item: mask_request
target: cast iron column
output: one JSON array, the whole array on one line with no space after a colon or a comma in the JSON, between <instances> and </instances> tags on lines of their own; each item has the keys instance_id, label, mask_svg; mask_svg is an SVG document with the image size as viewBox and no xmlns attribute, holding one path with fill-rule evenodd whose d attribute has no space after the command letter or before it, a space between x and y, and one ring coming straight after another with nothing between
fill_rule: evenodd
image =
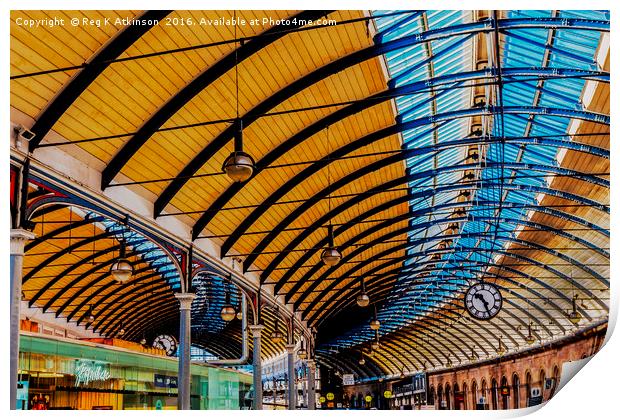
<instances>
[{"instance_id":1,"label":"cast iron column","mask_svg":"<svg viewBox=\"0 0 620 420\"><path fill-rule=\"evenodd\" d=\"M15 410L17 405L17 390L19 359L20 310L22 291L22 275L23 267L24 247L27 241L32 239L36 236L32 232L22 229L11 229L10 256L10 280L11 284L10 293L10 390L10 409Z\"/></svg>"},{"instance_id":2,"label":"cast iron column","mask_svg":"<svg viewBox=\"0 0 620 420\"><path fill-rule=\"evenodd\" d=\"M288 376L288 409L293 411L296 407L296 397L297 391L296 387L295 362L295 344L287 344L286 347L287 352Z\"/></svg>"},{"instance_id":3,"label":"cast iron column","mask_svg":"<svg viewBox=\"0 0 620 420\"><path fill-rule=\"evenodd\" d=\"M261 360L260 356L261 350L261 333L264 328L264 325L251 325L250 328L253 338L253 377L254 395L253 408L256 410L262 410L263 406L262 371Z\"/></svg>"},{"instance_id":4,"label":"cast iron column","mask_svg":"<svg viewBox=\"0 0 620 420\"><path fill-rule=\"evenodd\" d=\"M190 360L191 334L191 304L195 297L195 294L189 293L178 293L174 295L180 301L180 318L179 341L179 347L178 352L179 356L178 401L178 409L183 410L190 410L190 404L191 383Z\"/></svg>"},{"instance_id":5,"label":"cast iron column","mask_svg":"<svg viewBox=\"0 0 620 420\"><path fill-rule=\"evenodd\" d=\"M316 377L315 379L316 364L315 360L309 359L307 363L308 373L307 379L308 381L308 390L307 405L309 410L316 410Z\"/></svg>"}]
</instances>

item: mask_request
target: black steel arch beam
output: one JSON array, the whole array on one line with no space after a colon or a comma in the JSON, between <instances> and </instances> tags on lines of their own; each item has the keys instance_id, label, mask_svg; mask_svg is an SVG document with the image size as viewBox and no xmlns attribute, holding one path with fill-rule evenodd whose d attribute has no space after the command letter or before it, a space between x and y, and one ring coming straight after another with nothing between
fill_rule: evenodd
<instances>
[{"instance_id":1,"label":"black steel arch beam","mask_svg":"<svg viewBox=\"0 0 620 420\"><path fill-rule=\"evenodd\" d=\"M353 356L353 352L342 352L334 353L330 351L317 351L317 358L329 360L332 364L331 366L334 371L342 371L342 365L344 365L350 369L360 377L370 377L370 375L380 375L390 370L384 363L377 363L373 360L367 365L359 365L358 361ZM327 365L324 361L321 361L322 364Z\"/></svg>"},{"instance_id":2,"label":"black steel arch beam","mask_svg":"<svg viewBox=\"0 0 620 420\"><path fill-rule=\"evenodd\" d=\"M129 304L134 303L136 306L132 309L134 310L138 307L138 303L145 301L154 300L156 304L162 301L166 301L172 294L163 293L160 295L153 298L153 294L139 295L136 296L142 296L142 299L135 301L135 289L133 294L124 294L125 300L114 299L109 302L102 308L98 310L98 313L105 315L97 317L96 322L96 329L104 331L120 316L127 316L132 310L126 313L123 309ZM162 282L157 286L150 289L154 292L162 290L169 291L168 286ZM85 315L83 314L80 319Z\"/></svg>"},{"instance_id":3,"label":"black steel arch beam","mask_svg":"<svg viewBox=\"0 0 620 420\"><path fill-rule=\"evenodd\" d=\"M260 115L265 113L301 91L330 76L348 68L380 55L403 48L437 39L443 39L456 36L490 32L494 30L491 20L481 21L441 28L411 35L376 45L370 46L341 57L306 75L290 84L263 101L241 117L246 127L258 119ZM230 126L204 148L177 176L175 180L167 186L156 203L154 213L157 218L163 209L183 186L189 177L197 171L221 148L232 138L233 130ZM503 29L526 27L554 28L563 27L574 29L591 29L601 31L609 31L609 23L579 19L545 18L547 19L502 19L497 22L497 26ZM198 229L201 225L197 225L193 234L203 229Z\"/></svg>"},{"instance_id":4,"label":"black steel arch beam","mask_svg":"<svg viewBox=\"0 0 620 420\"><path fill-rule=\"evenodd\" d=\"M284 247L284 249L293 249L328 220L334 217L359 202L372 195L362 194L338 206L318 219ZM335 237L363 220L389 208L419 196L407 194L377 206L358 216L335 229ZM440 209L442 205L419 210L404 214L390 221L378 224L366 230L373 233L396 222L418 215L424 215L427 210L432 211ZM302 255L284 275L276 283L274 290L276 294L295 271L316 253L311 251ZM575 223L590 227L595 227L591 223L581 220L567 213L541 206L535 206L538 211L557 217L567 219ZM455 184L447 186L437 187L434 192L429 190L428 194L438 192L442 193L458 190L466 190L475 188L478 183L469 183L467 184ZM288 253L282 252L275 258L261 275L266 277L283 259ZM407 181L407 176L384 184L379 189L387 189ZM323 238L312 248L318 250L327 244L327 239ZM446 207L467 205L472 202L452 202L445 205ZM290 299L291 295L298 289L295 285L287 294L286 299ZM357 235L356 240L361 239L361 235Z\"/></svg>"},{"instance_id":5,"label":"black steel arch beam","mask_svg":"<svg viewBox=\"0 0 620 420\"><path fill-rule=\"evenodd\" d=\"M437 192L449 191L457 189L470 189L481 183L470 183L468 184L458 184L441 187L435 189L398 197L369 210L363 214L358 216L349 223L339 227L335 233L340 233L354 224L377 213L388 209L403 202L416 198L423 198ZM356 242L392 224L410 217L410 213L406 213L397 216L391 220L382 222L367 229L340 246L341 251ZM572 200L581 204L597 205L577 196L569 196L568 198L562 194L561 197ZM306 281L323 266L319 264L307 272L301 280ZM558 195L555 190L543 189L534 188L532 192L542 192L553 196ZM292 272L300 266L294 265L283 277L282 284L290 278ZM300 288L298 281L287 294L287 300ZM325 243L323 238L314 248L310 253L317 252ZM513 184L503 186L507 189L521 189L522 185ZM302 263L308 260L307 253L300 259ZM558 213L550 212L548 213L562 217L563 213ZM542 212L548 212L542 205L540 208ZM459 220L466 221L468 220L464 217ZM416 226L409 226L410 230ZM493 185L484 183L485 186ZM420 224L420 228L424 227Z\"/></svg>"},{"instance_id":6,"label":"black steel arch beam","mask_svg":"<svg viewBox=\"0 0 620 420\"><path fill-rule=\"evenodd\" d=\"M526 262L544 269L564 280L568 281L572 284L576 283L572 280L559 271L553 269L547 265L543 264L519 254L510 253L499 249L497 253L508 256L508 257ZM487 263L487 265L503 269L525 277L541 286L545 287L550 290L554 290L545 283L516 269L510 268L510 270L506 267L492 263ZM321 301L322 297L330 291L328 290L325 294L321 293L303 312L304 316L318 304L324 305ZM577 287L590 297L597 301L601 307L605 307L604 303L590 291L577 283ZM406 255L391 259L383 266L389 266L399 261L403 262L411 258L411 256ZM409 246L409 244L400 244L386 251L386 255L399 249ZM327 288L331 290L345 280L341 277L340 281L333 283ZM569 302L571 298L556 291L554 292ZM400 267L401 273L407 270ZM589 314L585 313L585 316L589 318ZM372 279L369 283L373 281Z\"/></svg>"},{"instance_id":7,"label":"black steel arch beam","mask_svg":"<svg viewBox=\"0 0 620 420\"><path fill-rule=\"evenodd\" d=\"M317 352L315 359L316 359L317 365L323 365L326 369L334 371L338 371L338 370L335 364L334 357L327 354L327 352L320 352L322 353ZM359 373L364 371L361 371L359 367L349 367L352 373L358 377L368 377L366 373ZM348 363L347 366L351 366Z\"/></svg>"},{"instance_id":8,"label":"black steel arch beam","mask_svg":"<svg viewBox=\"0 0 620 420\"><path fill-rule=\"evenodd\" d=\"M420 228L432 223L430 222L425 222L412 227L410 226L393 231L386 234L362 246L358 247L344 257L339 265L331 267L324 271L320 277L313 282L311 286L307 288L296 302L303 301L325 278L338 269L340 264L348 261L362 252L371 248L375 245L381 244L383 241L391 239L396 236L408 233L411 229ZM390 252L395 252L399 246L403 249L412 246L430 241L439 240L454 236L455 238L464 236L466 235L461 233L458 235L443 235L438 237L434 237L418 239L397 246L389 249ZM477 221L490 220L512 221L526 225L532 225L529 221L513 219L503 217L499 218L492 218L488 217L476 217ZM365 263L359 263L353 268L348 270L343 276L349 275L363 267ZM441 221L441 222L466 221L470 219L467 217L459 218L448 218ZM582 240L563 232L562 236L582 242ZM325 295L329 290L322 291L318 298L319 299ZM480 236L481 232L475 232L467 235ZM502 253L507 251L495 250L495 252ZM440 223L439 221L432 221L433 224ZM379 255L388 255L385 251ZM308 280L304 275L303 281ZM605 281L601 277L599 280ZM297 303L293 305L296 307Z\"/></svg>"},{"instance_id":9,"label":"black steel arch beam","mask_svg":"<svg viewBox=\"0 0 620 420\"><path fill-rule=\"evenodd\" d=\"M81 220L71 223L67 224L38 237L26 244L24 248L24 252L26 253L37 246L49 239L53 238L58 235L79 227L104 220L104 217L100 217L88 218L88 217ZM33 220L32 222L37 223Z\"/></svg>"},{"instance_id":10,"label":"black steel arch beam","mask_svg":"<svg viewBox=\"0 0 620 420\"><path fill-rule=\"evenodd\" d=\"M322 159L313 163L305 168L288 180L251 212L249 216L244 219L224 242L221 248L221 253L224 257L232 247L240 238L272 205L305 180L315 174L333 161L370 144L401 131L461 118L466 118L478 115L489 115L509 112L507 107L476 107L423 117L410 121L397 123L364 136L343 146L339 149L331 152ZM541 114L582 119L589 121L598 122L602 116L594 113L575 113L571 110L536 107L511 107L511 113ZM402 151L401 153L380 160L359 169L355 172L360 176L370 173L375 168L382 167L400 161L410 154L415 154L415 149ZM318 196L335 191L352 180L351 173L327 186ZM198 219L193 229L193 239L197 237L205 226ZM300 214L300 208L307 208L308 204L316 202L316 195L315 200L306 202L295 210L293 214ZM244 262L245 271L255 258L251 257ZM265 238L256 248L264 246ZM286 219L292 219L291 214Z\"/></svg>"},{"instance_id":11,"label":"black steel arch beam","mask_svg":"<svg viewBox=\"0 0 620 420\"><path fill-rule=\"evenodd\" d=\"M416 349L407 342L407 346L403 345L402 349L411 356L411 359L406 357L405 359L415 368L417 362L421 367L424 363L417 357L423 355L419 351L417 352L418 356L416 356L412 351ZM380 347L376 350L373 349L373 353L379 354L383 354L383 346L388 347L394 351L398 348L396 344L400 341L382 341ZM425 357L426 360L431 361ZM370 354L369 357L373 357Z\"/></svg>"},{"instance_id":12,"label":"black steel arch beam","mask_svg":"<svg viewBox=\"0 0 620 420\"><path fill-rule=\"evenodd\" d=\"M462 337L468 335L457 327L458 321L451 325L443 320L443 316L434 316L429 316L421 320L416 320L415 324L402 326L400 329L412 328L416 330L416 325L431 320L445 325L449 328L455 328ZM425 309L439 309L457 316L449 318L457 321L462 313L453 309L442 307L439 305L444 302L439 296L435 298L426 298L426 302L433 302L432 305L424 305ZM503 319L499 319L506 325L507 329L492 322L489 324L493 327L505 333L510 340L518 347L517 341L508 332L513 330L524 339L526 338L520 330ZM467 318L474 324L473 330L482 329L493 339L499 338L481 323L472 318ZM507 310L508 315L523 327L527 327L527 324L510 310ZM505 300L512 305L510 306L527 316L528 312L508 299ZM470 335L469 337L476 347L484 350L487 355L489 354L481 344ZM489 348L493 348L494 344L490 342L487 337L478 332L478 335L485 341ZM536 323L540 326L550 335L552 335L547 326L537 318ZM380 279L375 279L375 283L379 281L394 280L399 279L398 275L395 275L390 278L381 277ZM500 289L505 289L518 298L524 299L522 296L500 285ZM538 309L547 316L548 319L552 319L545 310L534 304L532 306ZM564 329L558 322L554 321L564 333ZM381 291L382 294L390 295L389 291ZM462 341L461 336L453 335L460 341ZM447 279L463 280L457 277L451 278ZM378 295L374 295L376 301ZM458 306L454 301L451 303ZM393 333L389 332L386 336ZM342 300L338 303L342 304ZM410 319L406 315L405 318Z\"/></svg>"},{"instance_id":13,"label":"black steel arch beam","mask_svg":"<svg viewBox=\"0 0 620 420\"><path fill-rule=\"evenodd\" d=\"M48 280L44 286L39 289L29 301L29 307L32 307L43 294L58 281L67 276L74 270L82 266L85 262L83 259L66 268L59 274L50 280ZM94 261L95 259L110 253L116 249L120 249L120 246L116 246L110 248L104 249L88 256L88 260L92 259ZM77 276L78 280L82 278L83 274L91 274L102 265L100 264L88 270L84 273ZM45 303L43 311L51 306ZM69 289L65 287L61 290L64 292ZM109 260L104 263L108 264Z\"/></svg>"},{"instance_id":14,"label":"black steel arch beam","mask_svg":"<svg viewBox=\"0 0 620 420\"><path fill-rule=\"evenodd\" d=\"M60 118L73 103L106 68L140 38L152 28L152 22L144 25L128 25L118 32L116 36L103 46L81 71L69 81L39 115L31 129L35 136L29 142L29 151L33 152ZM169 14L170 10L154 10L143 13L140 18L149 22L159 21Z\"/></svg>"},{"instance_id":15,"label":"black steel arch beam","mask_svg":"<svg viewBox=\"0 0 620 420\"><path fill-rule=\"evenodd\" d=\"M272 43L287 35L291 28L300 27L299 22L318 19L331 11L315 10L308 10L291 17L289 25L281 24L275 25L264 32L259 36L243 43L233 51L205 70L172 97L144 123L134 135L113 158L102 172L101 186L102 190L108 187L114 178L132 157L160 127L197 95L230 70L234 68L236 63L242 62ZM234 126L230 125L222 134L234 132ZM244 125L248 125L250 120L243 118Z\"/></svg>"},{"instance_id":16,"label":"black steel arch beam","mask_svg":"<svg viewBox=\"0 0 620 420\"><path fill-rule=\"evenodd\" d=\"M105 325L98 324L95 330L105 335L109 334L113 335L120 329L121 325L129 332L135 323L141 321L141 317L146 313L150 313L153 308L161 309L168 308L178 311L178 300L171 295L156 302L142 306L142 304L149 301L149 297L147 296L141 299L128 302L124 302L114 310L107 315L114 313L116 315L111 317ZM130 309L126 309L127 304L132 305Z\"/></svg>"},{"instance_id":17,"label":"black steel arch beam","mask_svg":"<svg viewBox=\"0 0 620 420\"><path fill-rule=\"evenodd\" d=\"M202 224L196 224L199 231L203 222L206 227L220 209L224 207L236 194L249 184L251 180L265 168L288 152L328 126L369 108L384 102L395 96L406 94L412 94L428 89L429 84L434 87L447 80L452 81L457 80L461 81L474 80L484 77L495 77L490 69L460 73L458 78L453 74L440 76L395 87L391 87L385 91L374 94L363 100L339 109L316 122L306 127L274 148L256 163L256 169L252 175L252 179L242 183L234 183L223 192L209 207L200 218ZM601 73L567 69L554 69L510 68L504 70L513 74L524 75L522 74L540 75L542 71L551 74L555 71L568 74L574 72L595 77Z\"/></svg>"},{"instance_id":18,"label":"black steel arch beam","mask_svg":"<svg viewBox=\"0 0 620 420\"><path fill-rule=\"evenodd\" d=\"M89 298L99 298L92 304L97 305L104 302L122 288L126 288L135 285L139 285L144 281L154 277L158 277L154 281L142 284L141 287L147 288L145 287L156 285L162 282L160 276L168 272L177 271L173 269L162 272L154 272L145 276L140 277L136 277L121 286L121 285L114 281L108 282L103 284L96 290L92 293L86 296L84 300L79 304L77 304L73 311L68 315L67 320L71 320L80 310L86 303ZM104 278L100 279L97 279L81 288L71 299L71 301L83 295L88 290L96 284L106 279ZM83 316L79 318L78 323L82 320ZM108 294L103 295L107 290Z\"/></svg>"},{"instance_id":19,"label":"black steel arch beam","mask_svg":"<svg viewBox=\"0 0 620 420\"><path fill-rule=\"evenodd\" d=\"M218 211L222 208L257 175L265 168L290 151L325 128L350 116L389 100L393 97L405 94L414 94L420 91L425 91L429 85L436 86L447 82L476 80L482 77L495 77L490 68L457 74L444 75L395 87L389 82L390 87L386 90L372 95L364 99L339 109L303 129L271 150L256 163L256 168L251 179L243 183L235 183L228 187L209 207L201 217L205 222L206 227ZM563 74L571 74L575 73L596 77L604 73L567 69L545 69L523 68L504 69L514 75L531 75L552 74L556 72Z\"/></svg>"},{"instance_id":20,"label":"black steel arch beam","mask_svg":"<svg viewBox=\"0 0 620 420\"><path fill-rule=\"evenodd\" d=\"M103 334L106 336L116 336L122 327L125 329L125 333L134 331L134 328L142 328L143 326L148 324L143 321L146 319L153 319L160 322L168 318L169 315L178 315L180 309L169 306L167 307L159 308L151 313L145 311L151 308L145 308L139 311L133 311L137 312L135 317L128 322L121 321L115 325L115 328L108 333ZM157 325L155 322L149 325ZM137 329L141 332L144 329Z\"/></svg>"},{"instance_id":21,"label":"black steel arch beam","mask_svg":"<svg viewBox=\"0 0 620 420\"><path fill-rule=\"evenodd\" d=\"M424 268L408 272L403 276L403 267L396 269L386 273L382 273L376 277L367 281L366 286L367 294L379 302L383 295L391 296L391 290L387 290L385 286L395 285L398 280L405 279L411 279L412 276L418 273L427 273L418 280L422 280L436 277L430 275L430 271ZM324 305L315 312L307 321L310 325L322 313L321 323L328 319L332 312L338 313L352 304L350 298L353 293L357 293L358 289L349 289L343 291L336 301L336 304L328 308L323 309ZM495 277L525 290L539 298L544 298L544 296L535 290L530 288L519 282L498 273L493 273ZM565 328L545 310L534 302L530 304L537 310L545 315L547 319L553 320L560 330L564 332ZM465 266L461 271L467 271L476 274L482 272ZM563 294L558 292L554 289L549 289L566 301L570 299ZM549 302L559 313L563 311L554 301ZM537 319L536 322L544 328L550 334L550 330ZM504 266L495 263L488 265L497 268L504 268ZM527 299L510 290L510 293L514 294L523 299ZM399 263L403 261L395 259L394 263ZM442 276L443 279L451 279L451 277ZM460 278L455 275L453 278L455 280ZM511 270L519 273L523 274L517 270ZM517 307L522 312L523 308ZM585 316L589 318L586 312ZM376 289L378 292L374 293Z\"/></svg>"},{"instance_id":22,"label":"black steel arch beam","mask_svg":"<svg viewBox=\"0 0 620 420\"><path fill-rule=\"evenodd\" d=\"M109 232L101 232L101 233L74 243L58 252L53 254L38 265L22 277L22 283L25 284L38 272L42 269L49 265L54 261L60 257L100 239L104 239L112 234ZM87 260L86 258L81 261Z\"/></svg>"},{"instance_id":23,"label":"black steel arch beam","mask_svg":"<svg viewBox=\"0 0 620 420\"><path fill-rule=\"evenodd\" d=\"M577 287L587 295L597 300L604 308L604 304L588 290L583 288L583 286L575 282L562 273L546 265L532 259L519 254L515 254L502 250L497 250L496 252L518 260L522 260L551 272L553 274L569 282ZM307 307L303 310L303 315L305 315L316 306L325 295L331 290L345 281L346 275L343 275L338 282L334 282L321 292L317 298ZM375 256L378 258L388 255L398 250L413 246L409 243L403 243L390 248ZM406 255L398 258L404 261L411 257ZM453 239L456 239L463 235L448 235ZM394 258L384 264L390 265L394 263ZM536 280L539 284L543 285L546 283ZM358 267L354 269L357 271L361 267L358 263ZM297 301L304 301L300 297ZM569 300L571 299L565 296L565 299ZM423 241L418 241L416 242L423 243Z\"/></svg>"}]
</instances>

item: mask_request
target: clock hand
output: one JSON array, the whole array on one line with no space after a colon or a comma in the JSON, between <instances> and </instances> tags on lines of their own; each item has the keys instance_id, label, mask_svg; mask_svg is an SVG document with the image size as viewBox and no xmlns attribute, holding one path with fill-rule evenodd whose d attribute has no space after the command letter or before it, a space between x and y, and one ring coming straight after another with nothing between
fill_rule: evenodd
<instances>
[{"instance_id":1,"label":"clock hand","mask_svg":"<svg viewBox=\"0 0 620 420\"><path fill-rule=\"evenodd\" d=\"M479 293L475 293L474 296L477 299L482 301L484 306L487 311L490 311L489 304L487 300L485 299L483 295Z\"/></svg>"}]
</instances>

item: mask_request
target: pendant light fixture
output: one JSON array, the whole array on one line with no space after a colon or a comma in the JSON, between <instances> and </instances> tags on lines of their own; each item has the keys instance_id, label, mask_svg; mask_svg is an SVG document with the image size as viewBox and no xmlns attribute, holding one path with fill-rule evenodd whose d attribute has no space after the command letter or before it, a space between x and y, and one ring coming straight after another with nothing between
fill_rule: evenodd
<instances>
[{"instance_id":1,"label":"pendant light fixture","mask_svg":"<svg viewBox=\"0 0 620 420\"><path fill-rule=\"evenodd\" d=\"M88 314L88 319L90 323L93 323L95 321L95 317L92 311L92 305L89 305Z\"/></svg>"},{"instance_id":2,"label":"pendant light fixture","mask_svg":"<svg viewBox=\"0 0 620 420\"><path fill-rule=\"evenodd\" d=\"M328 227L328 246L322 251L321 258L325 265L330 266L334 266L338 264L342 258L341 252L334 246L333 228L331 224Z\"/></svg>"},{"instance_id":3,"label":"pendant light fixture","mask_svg":"<svg viewBox=\"0 0 620 420\"><path fill-rule=\"evenodd\" d=\"M243 123L239 115L239 88L238 65L238 49L235 45L235 75L236 97L236 117L234 121L234 150L224 162L222 169L234 182L244 182L251 178L255 170L255 163L253 158L247 153L243 151ZM235 13L235 24L234 31L235 40L237 40L236 10Z\"/></svg>"},{"instance_id":4,"label":"pendant light fixture","mask_svg":"<svg viewBox=\"0 0 620 420\"><path fill-rule=\"evenodd\" d=\"M380 322L377 317L377 312L376 305L374 305L374 317L370 322L370 328L375 331L379 329L381 325Z\"/></svg>"},{"instance_id":5,"label":"pendant light fixture","mask_svg":"<svg viewBox=\"0 0 620 420\"><path fill-rule=\"evenodd\" d=\"M570 322L576 326L580 323L582 317L581 313L577 310L577 302L578 296L576 293L573 297L572 302L572 310L568 312L568 318Z\"/></svg>"},{"instance_id":6,"label":"pendant light fixture","mask_svg":"<svg viewBox=\"0 0 620 420\"><path fill-rule=\"evenodd\" d=\"M284 339L284 337L283 333L279 331L279 308L276 307L275 321L274 330L271 334L271 341L275 344L281 343Z\"/></svg>"},{"instance_id":7,"label":"pendant light fixture","mask_svg":"<svg viewBox=\"0 0 620 420\"><path fill-rule=\"evenodd\" d=\"M500 357L504 355L506 353L506 349L507 350L502 341L502 337L501 334L498 338L498 344L497 353Z\"/></svg>"},{"instance_id":8,"label":"pendant light fixture","mask_svg":"<svg viewBox=\"0 0 620 420\"><path fill-rule=\"evenodd\" d=\"M236 311L230 302L230 294L225 285L224 284L225 303L221 310L220 315L223 320L227 322L232 321L236 316ZM233 275L229 274L229 280L232 286L232 276Z\"/></svg>"},{"instance_id":9,"label":"pendant light fixture","mask_svg":"<svg viewBox=\"0 0 620 420\"><path fill-rule=\"evenodd\" d=\"M123 336L125 334L125 330L122 322L121 322L119 331L118 332L118 336Z\"/></svg>"},{"instance_id":10,"label":"pendant light fixture","mask_svg":"<svg viewBox=\"0 0 620 420\"><path fill-rule=\"evenodd\" d=\"M448 368L454 367L453 366L453 364L449 356L447 359L447 361L445 367Z\"/></svg>"},{"instance_id":11,"label":"pendant light fixture","mask_svg":"<svg viewBox=\"0 0 620 420\"><path fill-rule=\"evenodd\" d=\"M361 278L360 281L360 289L361 287L360 294L356 297L356 302L359 307L366 307L369 305L370 301L369 297L366 293L365 288L365 283L363 278Z\"/></svg>"},{"instance_id":12,"label":"pendant light fixture","mask_svg":"<svg viewBox=\"0 0 620 420\"><path fill-rule=\"evenodd\" d=\"M360 352L360 358L358 364L364 366L366 362L364 356L364 354L361 350Z\"/></svg>"},{"instance_id":13,"label":"pendant light fixture","mask_svg":"<svg viewBox=\"0 0 620 420\"><path fill-rule=\"evenodd\" d=\"M476 352L475 353L475 349L472 345L471 352L471 354L469 358L470 362L474 362L478 360L479 357L478 356Z\"/></svg>"},{"instance_id":14,"label":"pendant light fixture","mask_svg":"<svg viewBox=\"0 0 620 420\"><path fill-rule=\"evenodd\" d=\"M338 264L342 258L341 252L335 247L334 240L333 227L330 220L330 222L327 228L328 230L328 246L322 251L321 258L325 265L330 266L334 266ZM331 187L331 176L330 174L331 162L328 162L327 169L327 182ZM329 139L329 127L326 128L327 142L330 155L331 153L331 149ZM328 196L328 214L332 213L331 212L331 190Z\"/></svg>"},{"instance_id":15,"label":"pendant light fixture","mask_svg":"<svg viewBox=\"0 0 620 420\"><path fill-rule=\"evenodd\" d=\"M533 323L531 320L528 325L528 334L525 338L526 343L529 345L531 345L535 343L536 342L536 338L533 334L533 328L532 330Z\"/></svg>"},{"instance_id":16,"label":"pendant light fixture","mask_svg":"<svg viewBox=\"0 0 620 420\"><path fill-rule=\"evenodd\" d=\"M112 264L110 268L110 272L116 281L122 284L128 281L131 277L133 273L133 267L131 263L125 256L126 253L125 240L120 240L120 250L119 257Z\"/></svg>"}]
</instances>

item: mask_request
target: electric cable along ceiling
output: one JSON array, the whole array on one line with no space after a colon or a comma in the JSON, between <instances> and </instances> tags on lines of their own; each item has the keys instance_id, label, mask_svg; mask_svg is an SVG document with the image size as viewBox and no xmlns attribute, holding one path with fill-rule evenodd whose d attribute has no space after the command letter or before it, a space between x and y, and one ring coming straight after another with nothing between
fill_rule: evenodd
<instances>
[{"instance_id":1,"label":"electric cable along ceiling","mask_svg":"<svg viewBox=\"0 0 620 420\"><path fill-rule=\"evenodd\" d=\"M88 28L78 27L22 29L15 27L11 35L11 118L31 118L34 137L28 144L35 160L49 147L77 156L102 173L102 190L129 189L152 202L155 219L176 218L192 226L195 243L216 243L221 258L242 258L244 272L258 274L264 293L279 296L316 329L318 362L368 378L455 365L545 343L608 319L609 283L609 14L585 11L301 11L237 11L243 20L296 17L296 24L265 27L246 25L235 29L225 26L130 26L117 32L114 27ZM215 277L197 282L193 335L210 353L225 358L237 356L241 336L237 320L225 326L218 316L225 290L223 279ZM173 331L178 323L169 275L149 262L150 254L131 246L157 285L158 314L145 307L143 322L135 322L126 334L137 340L150 330ZM461 296L477 280L495 284L504 296L503 311L490 321L480 321L465 315ZM234 183L221 169L232 148L241 121L244 150L256 163L251 179ZM49 299L65 299L89 281L84 276L54 298L45 293L35 299L36 288L56 286L40 276L32 291L25 282L25 298L63 315L65 310ZM149 18L232 18L234 11L153 11L141 15ZM325 265L320 254L332 241L342 257L336 265ZM139 12L83 11L85 17L141 16ZM275 312L267 308L263 313L269 334L275 327ZM302 26L307 19L335 19L336 25ZM97 250L118 245L104 236L93 241ZM36 18L40 11L13 12L11 18ZM266 358L284 349L266 340ZM357 306L362 284L371 305ZM63 253L61 264L79 262L75 254ZM47 214L67 221L67 208ZM140 304L138 292L126 298L128 306ZM42 262L27 253L26 267ZM377 331L369 328L376 308ZM126 316L122 304L113 317ZM238 306L238 293L226 289ZM57 243L56 253L71 245ZM88 317L85 304L76 311Z\"/></svg>"}]
</instances>

